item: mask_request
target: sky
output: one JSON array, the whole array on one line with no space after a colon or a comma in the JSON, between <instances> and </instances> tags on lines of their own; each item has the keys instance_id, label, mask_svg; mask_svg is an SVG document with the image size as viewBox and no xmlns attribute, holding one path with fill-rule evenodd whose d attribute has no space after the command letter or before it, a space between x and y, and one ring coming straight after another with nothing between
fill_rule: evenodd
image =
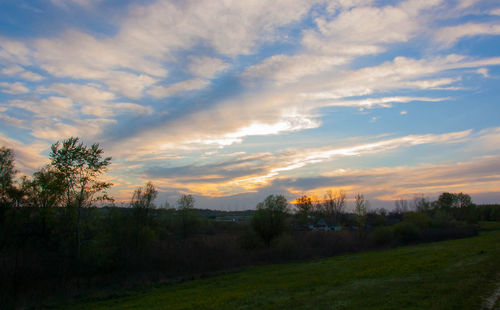
<instances>
[{"instance_id":1,"label":"sky","mask_svg":"<svg viewBox=\"0 0 500 310\"><path fill-rule=\"evenodd\" d=\"M157 204L174 203L180 194L193 194L197 207L227 210L252 209L269 194L281 194L291 201L304 194L320 197L328 190L344 190L350 203L356 193L363 193L373 208L392 208L395 199L412 199L419 194L432 200L443 192L468 192L476 203L500 202L500 5L497 1L456 0L361 1L357 0L318 1L286 0L265 1L197 0L0 0L0 145L14 149L19 172L29 175L48 163L49 145L75 135L87 144L98 142L113 161L104 179L114 184L111 193L117 201L129 202L134 190L151 180L160 192Z\"/></svg>"}]
</instances>

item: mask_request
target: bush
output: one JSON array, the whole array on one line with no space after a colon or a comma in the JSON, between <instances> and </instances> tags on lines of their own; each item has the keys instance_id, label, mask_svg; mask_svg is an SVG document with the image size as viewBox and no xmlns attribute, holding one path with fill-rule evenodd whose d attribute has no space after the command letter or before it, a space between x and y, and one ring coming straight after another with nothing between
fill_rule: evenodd
<instances>
[{"instance_id":1,"label":"bush","mask_svg":"<svg viewBox=\"0 0 500 310\"><path fill-rule=\"evenodd\" d=\"M239 242L242 248L246 250L251 250L262 247L264 245L262 240L255 230L254 230L249 227L240 235Z\"/></svg>"},{"instance_id":2,"label":"bush","mask_svg":"<svg viewBox=\"0 0 500 310\"><path fill-rule=\"evenodd\" d=\"M372 223L371 223L374 227L378 227L387 225L387 217L383 215L379 214L373 214L372 217Z\"/></svg>"},{"instance_id":3,"label":"bush","mask_svg":"<svg viewBox=\"0 0 500 310\"><path fill-rule=\"evenodd\" d=\"M435 228L444 228L453 226L453 219L446 211L442 210L437 210L435 213L433 218L431 222L431 226Z\"/></svg>"},{"instance_id":4,"label":"bush","mask_svg":"<svg viewBox=\"0 0 500 310\"><path fill-rule=\"evenodd\" d=\"M372 235L373 241L375 244L379 246L388 245L392 243L394 239L394 233L392 228L390 227L379 227L374 230Z\"/></svg>"},{"instance_id":5,"label":"bush","mask_svg":"<svg viewBox=\"0 0 500 310\"><path fill-rule=\"evenodd\" d=\"M271 246L277 250L279 256L284 259L294 257L297 251L297 247L296 242L293 237L289 234L282 234L282 235L274 239L271 245Z\"/></svg>"},{"instance_id":6,"label":"bush","mask_svg":"<svg viewBox=\"0 0 500 310\"><path fill-rule=\"evenodd\" d=\"M403 221L395 225L394 226L394 233L396 240L403 244L407 244L413 242L418 241L420 236L418 227L415 224Z\"/></svg>"},{"instance_id":7,"label":"bush","mask_svg":"<svg viewBox=\"0 0 500 310\"><path fill-rule=\"evenodd\" d=\"M426 213L422 212L408 212L403 215L403 221L410 223L411 223L417 226L421 229L428 227L430 225L431 219Z\"/></svg>"}]
</instances>

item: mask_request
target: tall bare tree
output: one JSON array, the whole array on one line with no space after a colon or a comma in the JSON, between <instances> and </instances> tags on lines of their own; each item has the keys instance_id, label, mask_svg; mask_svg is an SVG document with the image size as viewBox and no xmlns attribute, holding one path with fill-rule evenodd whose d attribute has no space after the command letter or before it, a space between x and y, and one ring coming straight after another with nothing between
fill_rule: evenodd
<instances>
[{"instance_id":1,"label":"tall bare tree","mask_svg":"<svg viewBox=\"0 0 500 310\"><path fill-rule=\"evenodd\" d=\"M355 197L355 209L356 219L358 227L358 231L360 236L364 236L366 222L367 220L367 207L368 201L365 199L363 194L358 193Z\"/></svg>"},{"instance_id":2,"label":"tall bare tree","mask_svg":"<svg viewBox=\"0 0 500 310\"><path fill-rule=\"evenodd\" d=\"M312 198L306 195L302 196L297 198L295 202L295 206L297 209L297 219L298 223L302 224L306 224L308 220L308 217L313 210L313 203Z\"/></svg>"},{"instance_id":3,"label":"tall bare tree","mask_svg":"<svg viewBox=\"0 0 500 310\"><path fill-rule=\"evenodd\" d=\"M328 221L336 225L340 224L341 217L344 211L345 207L345 202L346 196L344 191L340 190L337 192L333 192L330 190L326 192L324 198L323 207L323 211L325 216Z\"/></svg>"}]
</instances>

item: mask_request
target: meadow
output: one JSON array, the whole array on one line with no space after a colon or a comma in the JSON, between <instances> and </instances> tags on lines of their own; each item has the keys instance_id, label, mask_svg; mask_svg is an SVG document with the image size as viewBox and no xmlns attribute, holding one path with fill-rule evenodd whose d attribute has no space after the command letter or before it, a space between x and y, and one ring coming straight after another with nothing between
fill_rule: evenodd
<instances>
[{"instance_id":1,"label":"meadow","mask_svg":"<svg viewBox=\"0 0 500 310\"><path fill-rule=\"evenodd\" d=\"M59 305L60 309L245 309L481 309L485 299L492 295L499 284L500 256L500 224L490 222L481 224L482 228L478 236L461 239L415 245L384 250L376 250L338 256L310 261L250 267L240 272L227 274L170 285L144 287L136 291L120 292L116 298L89 296L70 305ZM500 300L496 300L496 307L500 306Z\"/></svg>"}]
</instances>

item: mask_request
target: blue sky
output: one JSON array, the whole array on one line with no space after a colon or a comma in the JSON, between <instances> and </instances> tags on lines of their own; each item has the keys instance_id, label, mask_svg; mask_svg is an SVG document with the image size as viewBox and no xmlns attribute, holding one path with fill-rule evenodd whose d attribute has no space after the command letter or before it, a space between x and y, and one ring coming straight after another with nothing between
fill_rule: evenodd
<instances>
[{"instance_id":1,"label":"blue sky","mask_svg":"<svg viewBox=\"0 0 500 310\"><path fill-rule=\"evenodd\" d=\"M421 195L434 199L443 191L470 193L475 203L500 202L500 82L500 6L493 1L360 1L354 0L320 1L281 0L277 1L166 1L68 0L34 1L9 0L0 2L0 144L16 151L18 170L28 175L48 162L47 153L51 143L76 135L88 143L99 142L113 161L106 178L114 184L112 193L118 201L128 201L134 189L151 180L161 191L159 202L174 201L181 194L194 194L200 208L249 209L269 194L284 194L290 201L303 194L321 196L328 190L345 190L349 199L363 192L375 208L393 206L393 200Z\"/></svg>"}]
</instances>

